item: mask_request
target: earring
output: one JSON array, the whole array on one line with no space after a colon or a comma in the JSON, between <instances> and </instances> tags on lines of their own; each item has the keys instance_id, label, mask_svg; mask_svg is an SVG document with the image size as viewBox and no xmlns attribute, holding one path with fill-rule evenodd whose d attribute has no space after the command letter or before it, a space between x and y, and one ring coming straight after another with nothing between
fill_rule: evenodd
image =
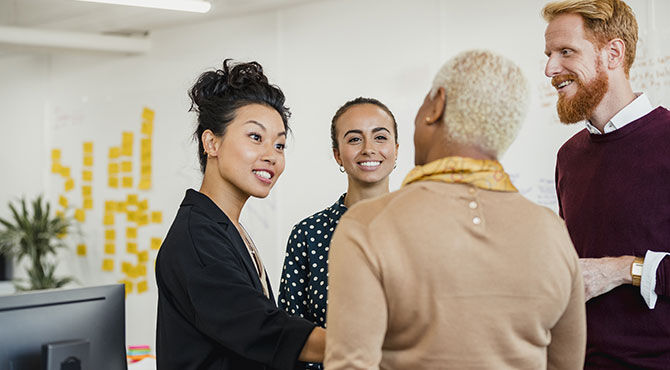
<instances>
[{"instance_id":1,"label":"earring","mask_svg":"<svg viewBox=\"0 0 670 370\"><path fill-rule=\"evenodd\" d=\"M397 159L394 164L393 170L394 169L396 169L397 165Z\"/></svg>"},{"instance_id":2,"label":"earring","mask_svg":"<svg viewBox=\"0 0 670 370\"><path fill-rule=\"evenodd\" d=\"M425 120L426 123L430 123L432 120L432 118L430 117L426 117Z\"/></svg>"},{"instance_id":3,"label":"earring","mask_svg":"<svg viewBox=\"0 0 670 370\"><path fill-rule=\"evenodd\" d=\"M340 172L343 173L345 172L345 170L343 166L341 164L339 167Z\"/></svg>"}]
</instances>

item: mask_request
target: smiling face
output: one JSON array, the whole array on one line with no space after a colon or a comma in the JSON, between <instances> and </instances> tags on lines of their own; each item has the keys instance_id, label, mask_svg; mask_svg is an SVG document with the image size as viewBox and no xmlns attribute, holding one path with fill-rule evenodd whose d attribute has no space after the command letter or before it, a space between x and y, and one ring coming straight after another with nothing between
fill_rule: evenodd
<instances>
[{"instance_id":1,"label":"smiling face","mask_svg":"<svg viewBox=\"0 0 670 370\"><path fill-rule=\"evenodd\" d=\"M249 196L263 198L267 196L284 169L285 164L284 151L286 136L286 131L280 115L275 109L259 104L250 104L237 109L235 118L226 128L224 135L215 137L208 129L203 135L203 142L206 146L208 154L208 161L205 176L214 177L214 181L236 195L245 199Z\"/></svg>"},{"instance_id":2,"label":"smiling face","mask_svg":"<svg viewBox=\"0 0 670 370\"><path fill-rule=\"evenodd\" d=\"M334 156L339 165L343 166L349 177L350 181L352 180L367 184L373 184L387 179L394 167L397 156L398 145L395 140L394 124L392 118L381 108L373 104L359 104L351 107L336 120L336 128L338 148L333 149Z\"/></svg>"},{"instance_id":3,"label":"smiling face","mask_svg":"<svg viewBox=\"0 0 670 370\"><path fill-rule=\"evenodd\" d=\"M576 14L562 14L553 19L548 25L545 34L545 53L548 58L544 74L552 79L552 85L557 89L559 97L557 107L560 120L565 123L574 123L582 120L589 119L606 94L609 87L607 74L603 67L601 51L587 36L585 32L583 18Z\"/></svg>"}]
</instances>

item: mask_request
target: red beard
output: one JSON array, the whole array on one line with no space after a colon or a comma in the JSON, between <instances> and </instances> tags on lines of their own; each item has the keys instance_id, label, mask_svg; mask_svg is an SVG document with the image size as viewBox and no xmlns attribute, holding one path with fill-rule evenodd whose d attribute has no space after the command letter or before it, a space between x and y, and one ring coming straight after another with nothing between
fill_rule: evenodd
<instances>
[{"instance_id":1,"label":"red beard","mask_svg":"<svg viewBox=\"0 0 670 370\"><path fill-rule=\"evenodd\" d=\"M552 78L552 85L556 86L567 80L573 80L573 84L576 84L577 90L573 96L568 98L565 94L559 94L559 98L557 104L557 110L560 121L567 124L579 122L590 118L608 90L608 77L599 64L596 70L596 77L585 85L575 74L556 76Z\"/></svg>"}]
</instances>

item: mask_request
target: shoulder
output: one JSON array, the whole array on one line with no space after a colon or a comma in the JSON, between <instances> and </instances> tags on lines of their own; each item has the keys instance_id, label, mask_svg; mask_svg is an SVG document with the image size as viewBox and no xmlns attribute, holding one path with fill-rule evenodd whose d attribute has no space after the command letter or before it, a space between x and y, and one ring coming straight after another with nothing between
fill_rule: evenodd
<instances>
[{"instance_id":1,"label":"shoulder","mask_svg":"<svg viewBox=\"0 0 670 370\"><path fill-rule=\"evenodd\" d=\"M414 204L417 197L421 197L425 190L422 186L421 181L402 188L393 192L374 198L361 201L350 208L342 218L342 222L354 222L366 225L376 222L379 219L387 216L389 212L393 213L406 211L406 206Z\"/></svg>"},{"instance_id":2,"label":"shoulder","mask_svg":"<svg viewBox=\"0 0 670 370\"><path fill-rule=\"evenodd\" d=\"M563 155L566 153L574 153L574 151L582 148L586 146L589 142L589 138L590 134L586 128L584 128L575 134L569 139L559 148L558 153L559 156Z\"/></svg>"}]
</instances>

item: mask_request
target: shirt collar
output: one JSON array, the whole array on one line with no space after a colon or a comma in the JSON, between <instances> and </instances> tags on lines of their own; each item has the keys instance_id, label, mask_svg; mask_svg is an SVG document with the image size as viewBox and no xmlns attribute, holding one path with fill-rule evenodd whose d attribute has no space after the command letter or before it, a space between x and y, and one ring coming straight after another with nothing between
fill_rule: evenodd
<instances>
[{"instance_id":1,"label":"shirt collar","mask_svg":"<svg viewBox=\"0 0 670 370\"><path fill-rule=\"evenodd\" d=\"M610 121L604 126L604 133L606 134L621 128L630 123L646 115L651 112L653 108L646 94L642 93L636 93L636 98L612 117ZM592 134L596 134L598 135L602 134L598 129L587 120L586 125L587 130Z\"/></svg>"},{"instance_id":2,"label":"shirt collar","mask_svg":"<svg viewBox=\"0 0 670 370\"><path fill-rule=\"evenodd\" d=\"M327 213L329 217L333 220L339 220L343 213L347 211L347 207L345 206L344 202L346 195L344 192L334 204L329 207L328 208Z\"/></svg>"},{"instance_id":3,"label":"shirt collar","mask_svg":"<svg viewBox=\"0 0 670 370\"><path fill-rule=\"evenodd\" d=\"M218 223L223 223L228 224L230 221L226 214L206 195L193 189L188 189L180 206L194 206L202 210L209 218Z\"/></svg>"}]
</instances>

